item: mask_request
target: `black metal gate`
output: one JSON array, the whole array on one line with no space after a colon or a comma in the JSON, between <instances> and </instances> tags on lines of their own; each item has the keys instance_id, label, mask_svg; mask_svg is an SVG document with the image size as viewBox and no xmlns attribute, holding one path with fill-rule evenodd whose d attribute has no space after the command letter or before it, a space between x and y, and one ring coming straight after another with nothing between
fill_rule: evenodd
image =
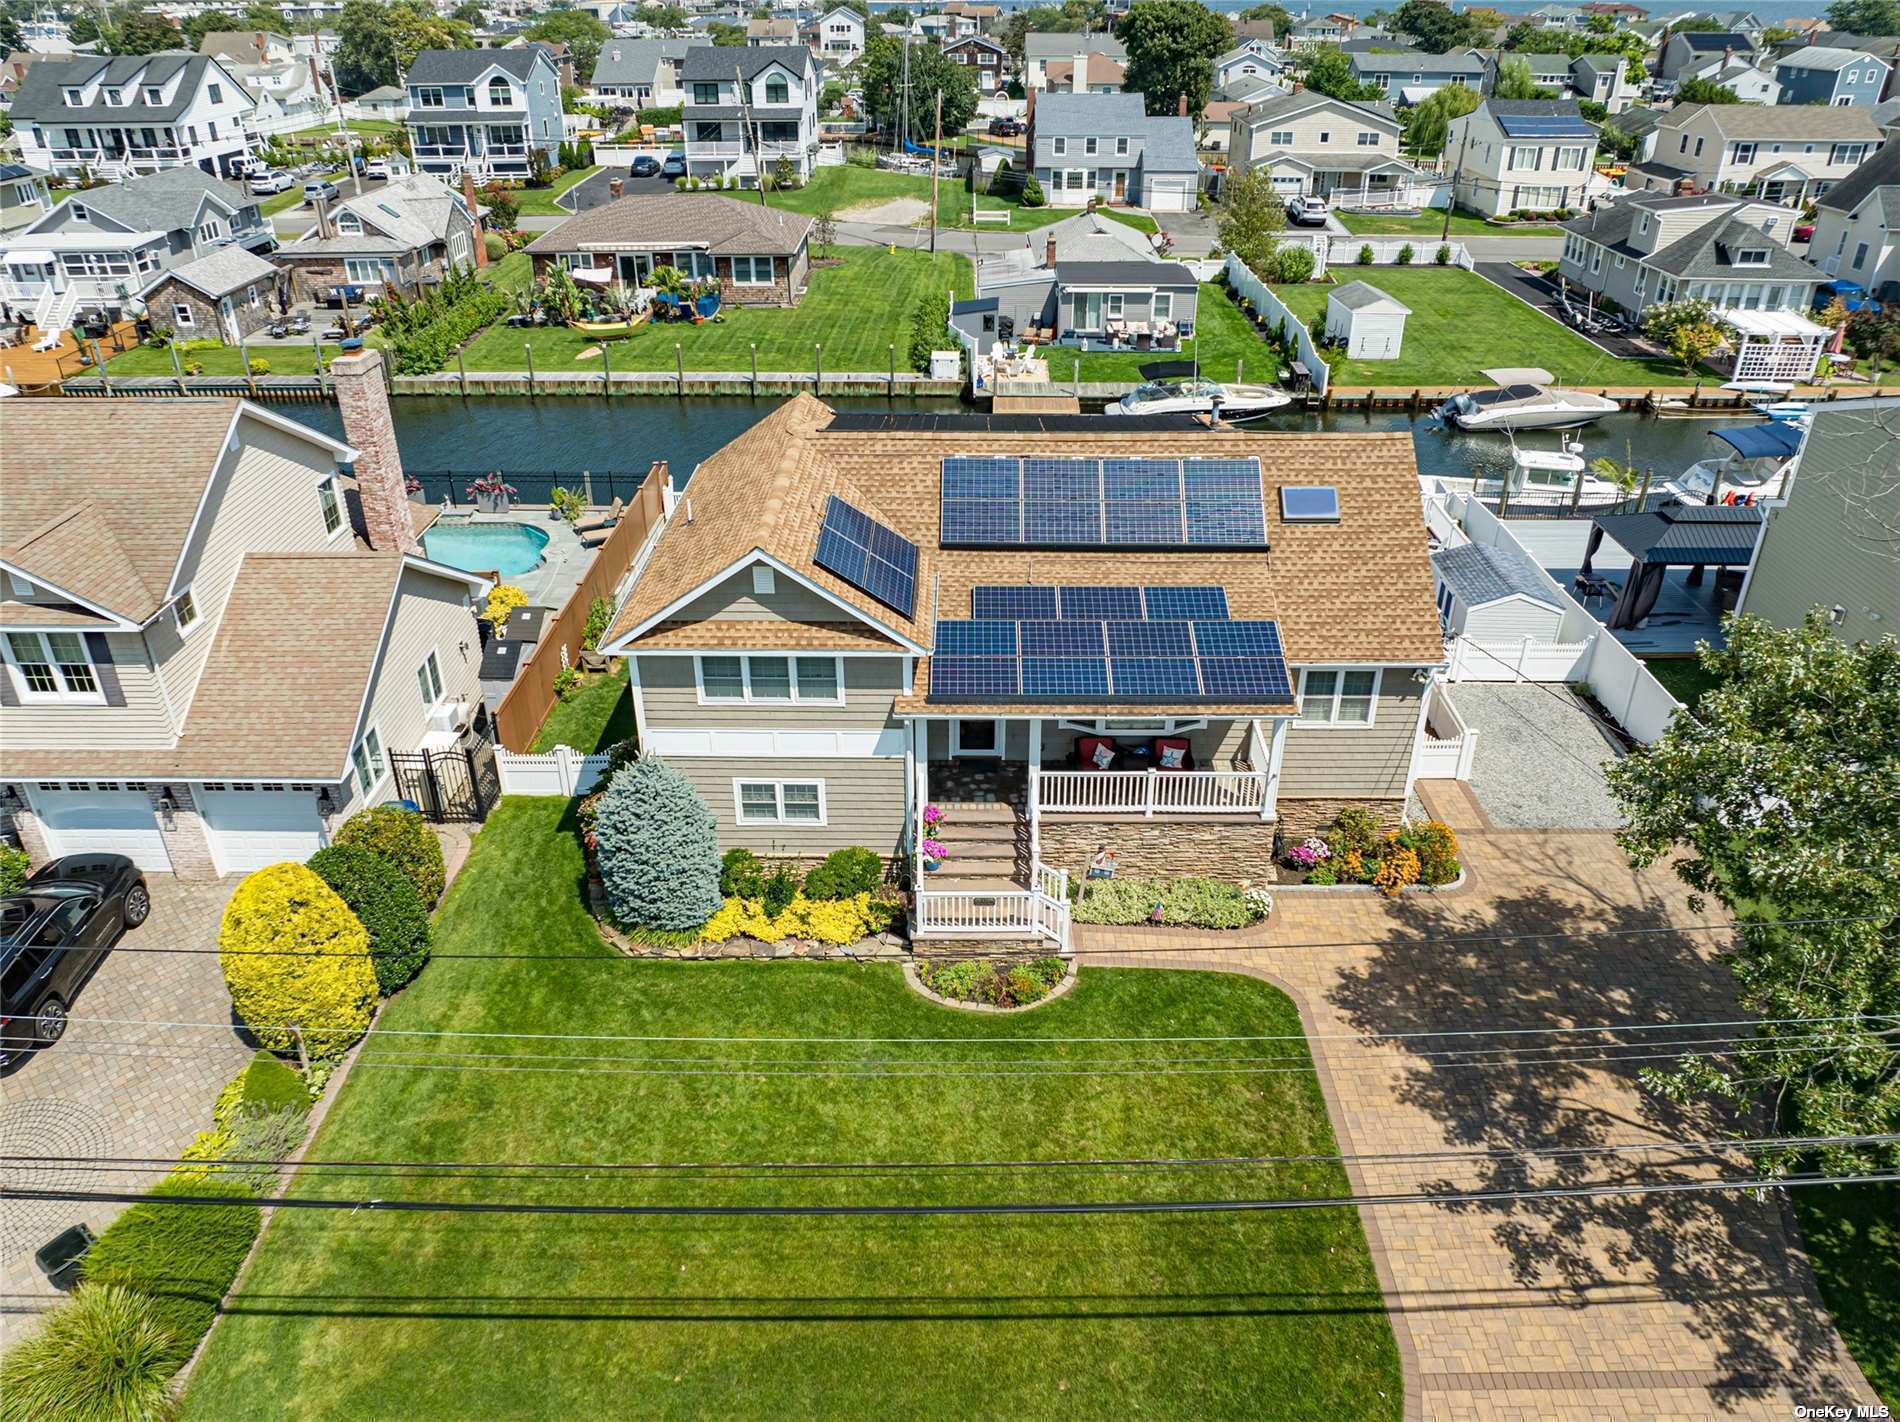
<instances>
[{"instance_id":1,"label":"black metal gate","mask_svg":"<svg viewBox=\"0 0 1900 1422\"><path fill-rule=\"evenodd\" d=\"M501 795L493 744L482 738L452 748L404 753L391 752L389 758L400 796L418 807L425 818L433 822L481 822Z\"/></svg>"}]
</instances>

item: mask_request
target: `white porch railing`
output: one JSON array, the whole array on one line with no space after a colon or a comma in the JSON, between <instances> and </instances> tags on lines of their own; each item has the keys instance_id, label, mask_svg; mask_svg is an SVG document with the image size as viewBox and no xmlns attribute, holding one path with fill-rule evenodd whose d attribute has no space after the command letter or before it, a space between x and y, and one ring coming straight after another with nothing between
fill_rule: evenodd
<instances>
[{"instance_id":1,"label":"white porch railing","mask_svg":"<svg viewBox=\"0 0 1900 1422\"><path fill-rule=\"evenodd\" d=\"M1264 773L1257 771L1164 771L1154 769L1133 772L1037 771L1039 809L1042 814L1140 814L1149 818L1157 814L1266 814L1268 803Z\"/></svg>"},{"instance_id":2,"label":"white porch railing","mask_svg":"<svg viewBox=\"0 0 1900 1422\"><path fill-rule=\"evenodd\" d=\"M1000 891L919 889L914 893L916 919L914 933L917 937L955 938L960 937L1045 938L1066 955L1071 946L1071 910L1067 898L1067 872L1037 865L1034 880L1038 889ZM1060 889L1059 896L1043 891L1045 883Z\"/></svg>"}]
</instances>

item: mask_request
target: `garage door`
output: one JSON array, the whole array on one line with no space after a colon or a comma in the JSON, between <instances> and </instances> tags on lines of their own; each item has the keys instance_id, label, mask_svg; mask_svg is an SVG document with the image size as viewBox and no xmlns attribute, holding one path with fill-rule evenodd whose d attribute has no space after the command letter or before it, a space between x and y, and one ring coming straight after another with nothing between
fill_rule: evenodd
<instances>
[{"instance_id":1,"label":"garage door","mask_svg":"<svg viewBox=\"0 0 1900 1422\"><path fill-rule=\"evenodd\" d=\"M214 863L220 874L244 873L269 865L288 861L301 862L323 845L315 797L310 789L238 788L199 788L198 796Z\"/></svg>"},{"instance_id":2,"label":"garage door","mask_svg":"<svg viewBox=\"0 0 1900 1422\"><path fill-rule=\"evenodd\" d=\"M170 871L171 865L149 795L143 790L127 790L114 783L105 788L70 786L56 790L34 788L31 801L42 821L50 850L55 856L83 852L106 852L126 855L143 870Z\"/></svg>"}]
</instances>

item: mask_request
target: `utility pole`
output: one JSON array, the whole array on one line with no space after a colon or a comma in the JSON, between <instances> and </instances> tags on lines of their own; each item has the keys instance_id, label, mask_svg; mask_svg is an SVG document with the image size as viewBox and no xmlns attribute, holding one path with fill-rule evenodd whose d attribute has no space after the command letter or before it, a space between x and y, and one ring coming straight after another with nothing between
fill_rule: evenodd
<instances>
[{"instance_id":1,"label":"utility pole","mask_svg":"<svg viewBox=\"0 0 1900 1422\"><path fill-rule=\"evenodd\" d=\"M1445 217L1441 234L1441 243L1448 243L1450 220L1455 207L1457 179L1461 172L1471 128L1470 115L1465 115L1466 128L1460 144L1459 152L1452 176L1451 189L1446 206Z\"/></svg>"},{"instance_id":2,"label":"utility pole","mask_svg":"<svg viewBox=\"0 0 1900 1422\"><path fill-rule=\"evenodd\" d=\"M362 196L361 172L351 135L344 121L343 106L334 71L333 57L322 53L320 39L317 44L318 54L328 69L332 99L335 105L337 132L349 162L353 196Z\"/></svg>"},{"instance_id":3,"label":"utility pole","mask_svg":"<svg viewBox=\"0 0 1900 1422\"><path fill-rule=\"evenodd\" d=\"M933 145L932 149L931 218L930 251L934 255L937 250L938 214L938 195L941 154L941 132L942 92L940 88L936 95Z\"/></svg>"},{"instance_id":4,"label":"utility pole","mask_svg":"<svg viewBox=\"0 0 1900 1422\"><path fill-rule=\"evenodd\" d=\"M761 206L767 206L764 176L763 156L756 127L751 123L747 87L739 64L735 63L735 74L740 110L742 150L748 140L751 145L755 162L756 185Z\"/></svg>"}]
</instances>

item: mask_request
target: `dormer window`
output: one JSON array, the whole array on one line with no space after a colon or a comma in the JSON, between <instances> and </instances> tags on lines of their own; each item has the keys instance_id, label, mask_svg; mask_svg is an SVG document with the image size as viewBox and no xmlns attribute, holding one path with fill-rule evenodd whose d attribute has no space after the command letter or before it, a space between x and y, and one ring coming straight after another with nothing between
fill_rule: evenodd
<instances>
[{"instance_id":1,"label":"dormer window","mask_svg":"<svg viewBox=\"0 0 1900 1422\"><path fill-rule=\"evenodd\" d=\"M513 90L505 78L496 75L488 85L490 105L496 107L513 107Z\"/></svg>"},{"instance_id":2,"label":"dormer window","mask_svg":"<svg viewBox=\"0 0 1900 1422\"><path fill-rule=\"evenodd\" d=\"M78 88L67 88L62 91L63 101L66 105L75 107L83 106L83 97L82 90Z\"/></svg>"},{"instance_id":3,"label":"dormer window","mask_svg":"<svg viewBox=\"0 0 1900 1422\"><path fill-rule=\"evenodd\" d=\"M147 87L144 91L144 98L146 103L152 105L163 104L163 90L158 87Z\"/></svg>"},{"instance_id":4,"label":"dormer window","mask_svg":"<svg viewBox=\"0 0 1900 1422\"><path fill-rule=\"evenodd\" d=\"M1764 248L1739 249L1735 261L1736 266L1767 266L1769 262L1769 250Z\"/></svg>"},{"instance_id":5,"label":"dormer window","mask_svg":"<svg viewBox=\"0 0 1900 1422\"><path fill-rule=\"evenodd\" d=\"M89 209L82 203L73 202L68 204L68 211L75 222L85 223L90 221Z\"/></svg>"},{"instance_id":6,"label":"dormer window","mask_svg":"<svg viewBox=\"0 0 1900 1422\"><path fill-rule=\"evenodd\" d=\"M339 232L352 235L360 235L363 230L363 224L357 214L345 210L337 215L337 228Z\"/></svg>"},{"instance_id":7,"label":"dormer window","mask_svg":"<svg viewBox=\"0 0 1900 1422\"><path fill-rule=\"evenodd\" d=\"M123 90L115 88L109 88L102 91L105 104L112 107L124 106Z\"/></svg>"},{"instance_id":8,"label":"dormer window","mask_svg":"<svg viewBox=\"0 0 1900 1422\"><path fill-rule=\"evenodd\" d=\"M769 78L765 87L765 102L769 105L783 106L789 103L789 85L784 77L775 75Z\"/></svg>"}]
</instances>

